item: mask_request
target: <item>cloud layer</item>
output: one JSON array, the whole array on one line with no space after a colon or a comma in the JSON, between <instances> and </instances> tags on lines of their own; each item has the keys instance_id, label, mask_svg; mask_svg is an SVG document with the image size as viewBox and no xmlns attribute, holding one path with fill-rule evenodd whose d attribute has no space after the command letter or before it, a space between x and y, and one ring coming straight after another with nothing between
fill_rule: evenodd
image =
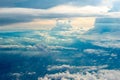
<instances>
[{"instance_id":1,"label":"cloud layer","mask_svg":"<svg viewBox=\"0 0 120 80\"><path fill-rule=\"evenodd\" d=\"M31 20L38 19L43 19L58 18L63 18L78 17L90 17L103 16L104 14L105 13L110 9L104 6L100 6L96 7L92 6L79 7L67 5L60 5L62 6L58 6L48 9L44 10L42 9L38 9L22 8L1 8L0 15L0 25L6 25L11 23L26 22L33 21Z\"/></svg>"},{"instance_id":2,"label":"cloud layer","mask_svg":"<svg viewBox=\"0 0 120 80\"><path fill-rule=\"evenodd\" d=\"M18 1L14 0L8 1L10 0L3 0L5 1L0 1L0 7L20 7L24 8L22 7L27 8L34 8L45 9L57 6L59 5L68 4L80 6L92 5L96 6L102 3L102 0L96 0L98 1L95 0L91 0L93 1L89 0L74 0L76 1L72 0L49 0L51 1L47 0L35 0L37 1L31 0L22 0Z\"/></svg>"},{"instance_id":3,"label":"cloud layer","mask_svg":"<svg viewBox=\"0 0 120 80\"><path fill-rule=\"evenodd\" d=\"M45 19L58 18L56 19L66 18L81 17L120 17L119 13L119 7L118 7L120 2L117 0L106 1L102 0L75 0L77 1L71 0L50 0L52 1L46 0L41 0L43 1L38 0L34 1L35 0L25 0L17 1L13 0L9 1L10 0L3 0L5 1L0 1L0 28L1 26L4 27L6 25L19 23L23 23L32 22L36 19Z\"/></svg>"}]
</instances>

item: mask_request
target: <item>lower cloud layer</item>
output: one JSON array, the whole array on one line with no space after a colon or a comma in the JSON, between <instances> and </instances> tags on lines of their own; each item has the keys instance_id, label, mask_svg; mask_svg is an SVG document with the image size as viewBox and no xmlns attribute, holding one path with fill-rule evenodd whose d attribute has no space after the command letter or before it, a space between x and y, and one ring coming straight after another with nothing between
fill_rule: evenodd
<instances>
[{"instance_id":1,"label":"lower cloud layer","mask_svg":"<svg viewBox=\"0 0 120 80\"><path fill-rule=\"evenodd\" d=\"M52 74L48 74L43 77L39 77L38 80L119 80L120 78L120 71L118 70L101 70L97 72L91 72L93 73L87 72L83 74L84 73L78 73L80 72L76 73L70 73L69 71L63 72Z\"/></svg>"}]
</instances>

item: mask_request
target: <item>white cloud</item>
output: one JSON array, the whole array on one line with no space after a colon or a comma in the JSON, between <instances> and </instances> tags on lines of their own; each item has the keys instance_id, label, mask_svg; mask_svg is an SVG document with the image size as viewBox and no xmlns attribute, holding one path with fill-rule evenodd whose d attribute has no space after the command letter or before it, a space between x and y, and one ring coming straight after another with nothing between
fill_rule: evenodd
<instances>
[{"instance_id":1,"label":"white cloud","mask_svg":"<svg viewBox=\"0 0 120 80\"><path fill-rule=\"evenodd\" d=\"M0 15L1 15L0 17L9 17L12 15L13 15L13 18L16 14L17 16L22 15L20 16L24 15L29 16L27 15L32 16L36 17L35 16L45 17L45 16L49 18L52 17L55 17L54 15L50 16L52 15L50 14L56 14L56 17L56 18L60 16L61 15L62 15L65 17L70 16L68 17L73 16L91 16L102 15L106 13L107 11L108 13L109 8L105 6L89 6L79 7L68 5L59 5L61 6L56 6L52 8L44 10L45 9L34 9L30 8L32 9L28 8L0 8L1 9L0 11ZM66 16L64 16L65 14Z\"/></svg>"},{"instance_id":2,"label":"white cloud","mask_svg":"<svg viewBox=\"0 0 120 80\"><path fill-rule=\"evenodd\" d=\"M106 16L108 17L119 18L120 16L120 12L109 12Z\"/></svg>"},{"instance_id":3,"label":"white cloud","mask_svg":"<svg viewBox=\"0 0 120 80\"><path fill-rule=\"evenodd\" d=\"M75 69L87 71L96 70L102 69L108 67L108 65L96 66L73 66L67 65L64 64L64 65L57 66L59 65L52 66L48 66L48 71L55 70L67 69L68 71L68 69L71 70L75 70Z\"/></svg>"},{"instance_id":4,"label":"white cloud","mask_svg":"<svg viewBox=\"0 0 120 80\"><path fill-rule=\"evenodd\" d=\"M92 73L86 72L86 74L78 73L71 73L68 71L60 73L51 74L47 74L47 75L43 77L39 77L38 80L52 80L53 79L58 80L56 79L65 80L71 80L69 79L76 80L119 80L120 78L120 71L118 70L100 70L100 71Z\"/></svg>"},{"instance_id":5,"label":"white cloud","mask_svg":"<svg viewBox=\"0 0 120 80\"><path fill-rule=\"evenodd\" d=\"M49 46L49 48L54 50L57 49L61 49L70 50L74 50L75 51L79 49L71 47L58 46Z\"/></svg>"},{"instance_id":6,"label":"white cloud","mask_svg":"<svg viewBox=\"0 0 120 80\"><path fill-rule=\"evenodd\" d=\"M81 35L77 37L81 40L87 41L90 40L88 41L94 45L107 48L120 48L120 44L119 40L120 40L119 36L119 32L110 32L102 34L97 33L93 32L91 33L93 34ZM100 26L99 30L101 28ZM116 27L116 29L117 29L117 28ZM118 28L118 30L119 30L119 29Z\"/></svg>"},{"instance_id":7,"label":"white cloud","mask_svg":"<svg viewBox=\"0 0 120 80\"><path fill-rule=\"evenodd\" d=\"M92 42L93 44L99 46L109 48L120 48L120 42L118 41L105 41L104 43L99 41L95 41L97 42Z\"/></svg>"},{"instance_id":8,"label":"white cloud","mask_svg":"<svg viewBox=\"0 0 120 80\"><path fill-rule=\"evenodd\" d=\"M71 60L65 59L63 59L59 58L55 60L58 62L61 62L66 63L70 61Z\"/></svg>"},{"instance_id":9,"label":"white cloud","mask_svg":"<svg viewBox=\"0 0 120 80\"><path fill-rule=\"evenodd\" d=\"M119 13L120 13L120 12L113 12L109 12L111 9L114 1L115 2L119 0L110 0L112 1L106 0L102 0L102 4L101 3L101 1L97 1L100 2L100 4L96 6L94 5L88 5L82 6L67 4L66 5L64 4L59 5L51 7L51 8L46 9L24 8L13 7L11 8L0 8L0 17L1 21L0 24L1 24L0 26L2 27L6 27L8 30L9 28L10 27L5 25L7 25L11 23L11 24L18 23L23 23L24 21L24 24L9 25L12 26L16 26L14 27L13 27L14 29L17 26L19 26L18 29L21 29L21 26L18 25L28 26L24 28L27 28L27 30L30 25L32 29L34 26L32 25L38 26L36 27L42 26L43 29L44 26L43 25L33 22L33 20L42 18L43 19L58 18L62 18L79 17L102 17L100 16L105 17L103 16L108 17L120 17ZM99 4L96 2L95 0L95 4ZM87 1L89 2L85 2L88 3L92 1ZM31 23L26 23L26 22L30 22ZM5 29L6 28L1 28L1 29ZM81 1L82 3L84 2L82 1ZM53 27L53 22L52 25ZM46 25L49 26L51 25ZM48 28L50 27L45 27ZM74 2L73 0L72 2ZM7 21L8 19L8 23ZM37 27L36 29L38 29Z\"/></svg>"},{"instance_id":10,"label":"white cloud","mask_svg":"<svg viewBox=\"0 0 120 80\"><path fill-rule=\"evenodd\" d=\"M0 8L1 9L0 12L0 19L2 20L6 20L2 22L0 24L1 27L0 28L2 30L6 30L6 29L10 30L11 28L14 29L30 29L28 28L33 29L41 29L43 30L48 29L50 30L54 25L55 27L55 22L56 18L61 18L61 19L65 18L86 17L102 17L100 16L105 17L103 16L108 17L120 17L119 12L109 12L110 8L110 7L104 5L94 6L84 6L62 5L58 5L60 6L55 6L51 8L47 9L40 9L24 8ZM55 19L51 20L51 22L49 21L47 21L51 19L49 18L54 18ZM49 22L48 25L46 22L46 25L44 24L46 21ZM75 30L77 33L77 29L74 28ZM78 33L82 32L82 33L84 32L80 31ZM20 26L24 26L24 28L22 27ZM37 19L38 21L35 20ZM7 22L8 19L8 24ZM12 25L7 25L10 24ZM83 26L85 26L84 24ZM3 23L4 22L6 23ZM34 27L35 26L37 27ZM4 28L5 27L7 28Z\"/></svg>"},{"instance_id":11,"label":"white cloud","mask_svg":"<svg viewBox=\"0 0 120 80\"><path fill-rule=\"evenodd\" d=\"M84 52L90 54L102 55L103 56L109 55L110 54L106 51L98 49L84 49L83 53Z\"/></svg>"},{"instance_id":12,"label":"white cloud","mask_svg":"<svg viewBox=\"0 0 120 80\"><path fill-rule=\"evenodd\" d=\"M25 46L21 45L0 45L0 48L25 48Z\"/></svg>"},{"instance_id":13,"label":"white cloud","mask_svg":"<svg viewBox=\"0 0 120 80\"><path fill-rule=\"evenodd\" d=\"M95 14L99 15L99 14L108 12L109 8L105 6L97 6L99 7L95 6L90 6L78 7L66 5L59 5L61 6L57 6L48 10L50 13L57 13L61 14L59 13L64 14L80 14L81 12L82 15L86 14L90 15L88 14L92 15L90 14L94 15L93 14L97 15Z\"/></svg>"}]
</instances>

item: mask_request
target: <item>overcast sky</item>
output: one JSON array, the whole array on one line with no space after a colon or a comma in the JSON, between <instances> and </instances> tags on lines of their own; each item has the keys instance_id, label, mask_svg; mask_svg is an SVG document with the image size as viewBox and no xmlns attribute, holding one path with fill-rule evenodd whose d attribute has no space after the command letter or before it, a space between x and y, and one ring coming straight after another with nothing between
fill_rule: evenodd
<instances>
[{"instance_id":1,"label":"overcast sky","mask_svg":"<svg viewBox=\"0 0 120 80\"><path fill-rule=\"evenodd\" d=\"M48 26L45 28L48 28L55 25L56 19L65 19L78 20L78 18L83 18L90 17L93 22L95 20L92 20L98 17L115 17L119 18L120 16L120 0L0 0L0 27L1 31L3 29L22 28L33 28L40 29L44 27L42 26ZM86 19L89 20L91 19ZM75 22L74 20L73 22ZM78 22L79 24L79 21Z\"/></svg>"}]
</instances>

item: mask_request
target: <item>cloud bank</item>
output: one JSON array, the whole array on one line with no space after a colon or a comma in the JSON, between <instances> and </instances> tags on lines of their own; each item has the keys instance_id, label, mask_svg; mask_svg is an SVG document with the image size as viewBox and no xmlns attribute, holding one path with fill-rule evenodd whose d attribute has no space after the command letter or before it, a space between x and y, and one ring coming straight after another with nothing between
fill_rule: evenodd
<instances>
[{"instance_id":1,"label":"cloud bank","mask_svg":"<svg viewBox=\"0 0 120 80\"><path fill-rule=\"evenodd\" d=\"M3 0L5 1L0 1L0 27L5 27L7 25L21 23L25 23L32 22L37 19L47 19L49 20L54 18L55 19L68 18L68 19L76 17L95 17L93 18L100 17L120 17L119 13L119 7L118 7L120 2L117 0L110 0L112 1L104 0L85 0L75 0L77 1L71 0L50 0L52 1L46 0L41 0L43 1L35 0L37 1L31 0L25 0L17 1L13 0L9 1L10 0ZM17 25L16 26L17 28Z\"/></svg>"},{"instance_id":2,"label":"cloud bank","mask_svg":"<svg viewBox=\"0 0 120 80\"><path fill-rule=\"evenodd\" d=\"M89 17L102 16L110 9L105 6L100 6L96 7L92 6L79 7L67 5L59 5L61 6L57 6L49 9L34 9L30 8L32 9L28 8L0 8L1 9L0 12L0 25L6 25L12 23L24 22L28 22L33 20L36 19L43 19L58 18L63 18L78 17Z\"/></svg>"}]
</instances>

